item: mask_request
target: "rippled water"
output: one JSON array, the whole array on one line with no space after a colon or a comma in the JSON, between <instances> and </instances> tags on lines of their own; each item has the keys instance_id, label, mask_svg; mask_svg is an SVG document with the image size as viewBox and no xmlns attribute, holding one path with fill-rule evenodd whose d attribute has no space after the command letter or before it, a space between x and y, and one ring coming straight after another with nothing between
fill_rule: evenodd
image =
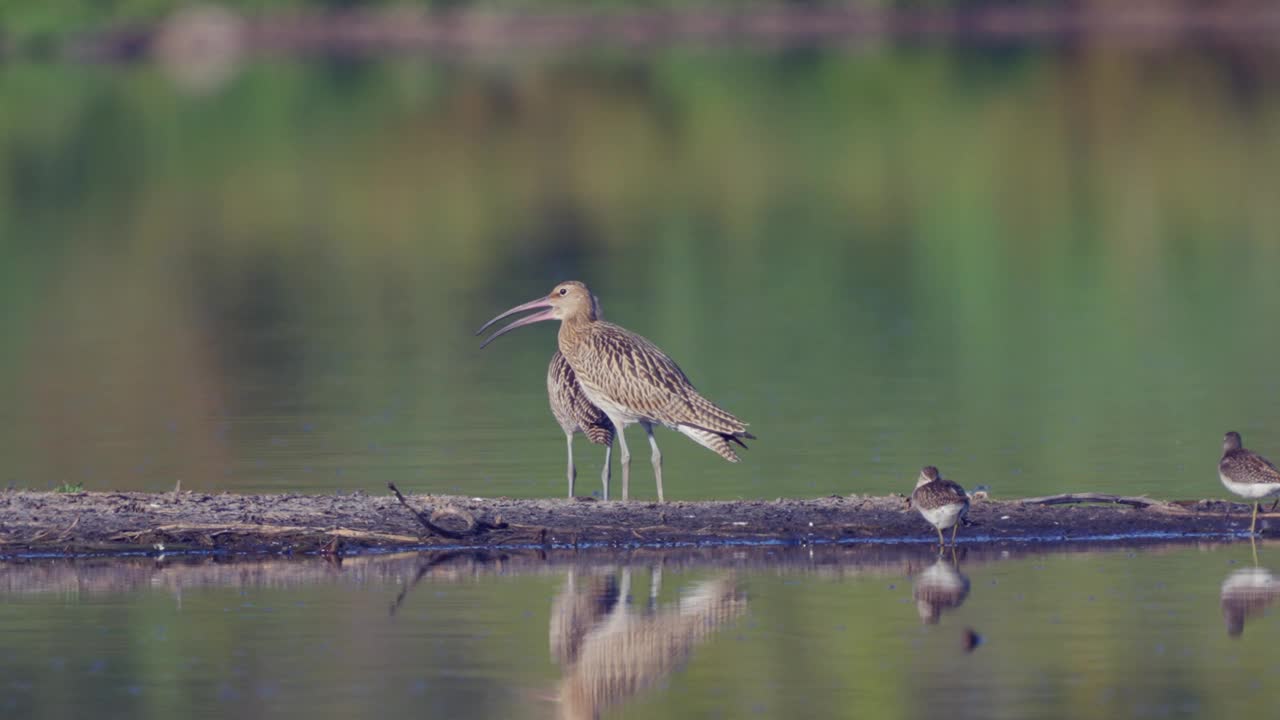
<instances>
[{"instance_id":1,"label":"rippled water","mask_svg":"<svg viewBox=\"0 0 1280 720\"><path fill-rule=\"evenodd\" d=\"M1268 568L1280 568L1280 544L1259 545L1240 543L1133 547L998 548L937 557L925 549L852 547L545 555L452 553L317 560L212 561L180 560L37 562L0 565L0 633L7 639L0 660L0 706L8 717L352 717L381 716L444 717L843 717L928 718L940 712L959 718L1119 717L1223 717L1269 706L1280 658L1270 606L1280 589Z\"/></svg>"}]
</instances>

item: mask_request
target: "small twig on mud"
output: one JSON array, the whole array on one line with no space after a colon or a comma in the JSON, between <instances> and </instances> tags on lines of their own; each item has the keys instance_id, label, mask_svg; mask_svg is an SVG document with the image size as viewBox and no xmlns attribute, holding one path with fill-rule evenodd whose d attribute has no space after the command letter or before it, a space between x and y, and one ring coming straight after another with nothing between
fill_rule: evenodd
<instances>
[{"instance_id":1,"label":"small twig on mud","mask_svg":"<svg viewBox=\"0 0 1280 720\"><path fill-rule=\"evenodd\" d=\"M59 542L64 541L68 538L71 533L78 525L81 519L81 516L77 516L71 524L57 536L56 540Z\"/></svg>"},{"instance_id":2,"label":"small twig on mud","mask_svg":"<svg viewBox=\"0 0 1280 720\"><path fill-rule=\"evenodd\" d=\"M1158 507L1167 509L1179 506L1164 501L1154 500L1143 497L1121 496L1098 493L1065 493L1056 495L1021 499L1018 503L1028 505L1051 505L1085 503L1101 503L1120 504L1138 508Z\"/></svg>"}]
</instances>

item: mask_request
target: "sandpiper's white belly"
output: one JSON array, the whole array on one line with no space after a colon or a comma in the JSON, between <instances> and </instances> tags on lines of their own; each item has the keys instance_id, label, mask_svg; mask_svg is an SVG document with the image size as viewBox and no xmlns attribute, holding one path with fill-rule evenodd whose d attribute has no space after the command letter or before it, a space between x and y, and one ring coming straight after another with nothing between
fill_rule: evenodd
<instances>
[{"instance_id":1,"label":"sandpiper's white belly","mask_svg":"<svg viewBox=\"0 0 1280 720\"><path fill-rule=\"evenodd\" d=\"M954 526L967 507L964 503L953 503L930 509L920 508L921 515L937 528L943 530Z\"/></svg>"},{"instance_id":2,"label":"sandpiper's white belly","mask_svg":"<svg viewBox=\"0 0 1280 720\"><path fill-rule=\"evenodd\" d=\"M1220 480L1229 491L1246 499L1259 499L1280 494L1280 483L1241 483L1232 480L1220 473Z\"/></svg>"}]
</instances>

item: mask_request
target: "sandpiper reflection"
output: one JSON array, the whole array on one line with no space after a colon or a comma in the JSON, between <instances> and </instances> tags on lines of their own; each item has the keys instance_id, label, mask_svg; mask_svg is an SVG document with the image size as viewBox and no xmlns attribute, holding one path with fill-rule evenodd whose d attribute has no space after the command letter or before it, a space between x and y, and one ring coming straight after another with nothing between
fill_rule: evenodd
<instances>
[{"instance_id":1,"label":"sandpiper reflection","mask_svg":"<svg viewBox=\"0 0 1280 720\"><path fill-rule=\"evenodd\" d=\"M969 593L970 583L969 578L958 570L958 565L953 554L950 558L940 557L929 567L917 576L914 583L913 594L921 621L927 624L937 623L943 611L956 608L963 604Z\"/></svg>"},{"instance_id":2,"label":"sandpiper reflection","mask_svg":"<svg viewBox=\"0 0 1280 720\"><path fill-rule=\"evenodd\" d=\"M1221 607L1228 635L1232 637L1237 637L1243 634L1246 619L1262 614L1268 606L1280 597L1280 585L1270 571L1256 565L1256 547L1255 550L1255 566L1236 570L1229 574L1223 582L1221 589Z\"/></svg>"},{"instance_id":3,"label":"sandpiper reflection","mask_svg":"<svg viewBox=\"0 0 1280 720\"><path fill-rule=\"evenodd\" d=\"M561 718L598 718L609 707L614 707L662 680L687 660L694 648L710 637L720 627L744 613L747 599L730 575L696 583L675 602L662 608L656 603L662 577L656 569L650 584L650 598L645 611L635 611L627 602L631 581L631 569L624 569L617 575L590 575L584 578L571 570L560 593L554 598L550 626L551 653L563 669L558 695Z\"/></svg>"}]
</instances>

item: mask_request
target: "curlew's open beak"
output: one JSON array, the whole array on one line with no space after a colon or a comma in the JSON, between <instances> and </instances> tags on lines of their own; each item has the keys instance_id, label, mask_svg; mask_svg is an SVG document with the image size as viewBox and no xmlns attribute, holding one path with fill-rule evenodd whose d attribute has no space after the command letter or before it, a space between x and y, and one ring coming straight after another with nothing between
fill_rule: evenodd
<instances>
[{"instance_id":1,"label":"curlew's open beak","mask_svg":"<svg viewBox=\"0 0 1280 720\"><path fill-rule=\"evenodd\" d=\"M516 306L498 315L483 325L475 334L480 335L488 328L504 318L524 311L539 309L543 310L515 321L503 327L485 340L479 347L483 348L497 338L517 328L541 321L554 320L554 309L550 301L546 298L538 298L538 299Z\"/></svg>"}]
</instances>

